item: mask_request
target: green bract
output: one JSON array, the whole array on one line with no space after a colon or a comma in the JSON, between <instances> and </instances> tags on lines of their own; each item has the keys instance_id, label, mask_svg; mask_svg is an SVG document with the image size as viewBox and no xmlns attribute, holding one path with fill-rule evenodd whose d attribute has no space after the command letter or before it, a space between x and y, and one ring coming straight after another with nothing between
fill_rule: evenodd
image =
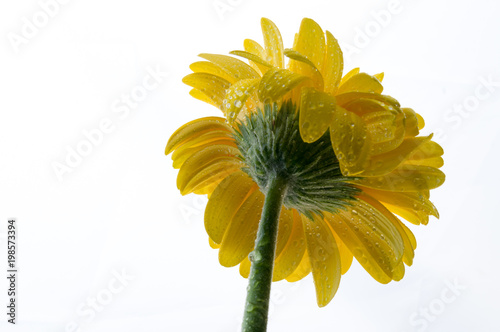
<instances>
[{"instance_id":1,"label":"green bract","mask_svg":"<svg viewBox=\"0 0 500 332\"><path fill-rule=\"evenodd\" d=\"M285 193L284 202L285 207L295 209L312 219L314 213L323 216L322 211L333 213L349 203L359 191L356 187L349 183L357 178L342 175L339 163L334 153L328 131L319 139L313 143L307 143L302 140L299 131L299 114L296 107L288 100L279 107L276 103L272 105L266 104L263 110L258 110L246 117L244 121L238 124L235 137L242 159L247 166L241 169L246 172L259 186L262 192L266 193L270 176L275 175L287 181L287 189Z\"/></svg>"}]
</instances>

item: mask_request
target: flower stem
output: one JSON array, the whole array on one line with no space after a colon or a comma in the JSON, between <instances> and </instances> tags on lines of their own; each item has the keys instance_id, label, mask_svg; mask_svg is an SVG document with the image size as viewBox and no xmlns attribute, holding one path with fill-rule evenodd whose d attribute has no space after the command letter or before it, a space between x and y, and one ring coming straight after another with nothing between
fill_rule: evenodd
<instances>
[{"instance_id":1,"label":"flower stem","mask_svg":"<svg viewBox=\"0 0 500 332\"><path fill-rule=\"evenodd\" d=\"M251 266L244 316L242 327L242 332L262 332L266 331L267 326L269 302L273 271L278 229L279 218L284 196L287 186L286 181L276 175L270 175L268 182L267 191L257 234L254 251L250 254Z\"/></svg>"}]
</instances>

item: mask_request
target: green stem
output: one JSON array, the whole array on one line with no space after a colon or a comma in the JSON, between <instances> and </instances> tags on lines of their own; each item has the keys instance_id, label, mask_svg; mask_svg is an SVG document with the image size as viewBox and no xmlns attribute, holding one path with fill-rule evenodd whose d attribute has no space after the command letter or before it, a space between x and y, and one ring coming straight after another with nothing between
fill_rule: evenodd
<instances>
[{"instance_id":1,"label":"green stem","mask_svg":"<svg viewBox=\"0 0 500 332\"><path fill-rule=\"evenodd\" d=\"M250 255L250 259L252 263L249 278L249 285L247 289L247 295L242 330L244 332L262 332L266 331L270 295L278 230L278 226L280 213L286 188L286 182L278 176L269 175L268 187L257 235L254 251Z\"/></svg>"}]
</instances>

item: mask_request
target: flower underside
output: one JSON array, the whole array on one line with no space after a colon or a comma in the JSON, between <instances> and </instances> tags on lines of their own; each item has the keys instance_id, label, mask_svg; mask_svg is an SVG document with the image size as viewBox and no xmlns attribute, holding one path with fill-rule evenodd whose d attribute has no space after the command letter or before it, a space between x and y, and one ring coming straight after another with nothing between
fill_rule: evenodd
<instances>
[{"instance_id":1,"label":"flower underside","mask_svg":"<svg viewBox=\"0 0 500 332\"><path fill-rule=\"evenodd\" d=\"M239 265L240 274L247 279L256 259L250 262L249 255L262 240L257 234L265 210L264 203L268 198L280 204L279 222L269 223L278 226L274 260L267 272L272 273L272 280L297 281L312 273L319 307L328 304L335 294L341 278L349 269L354 258L377 281L384 284L403 279L406 266L412 265L416 243L413 233L399 218L416 225L427 225L430 215L439 218L438 211L429 199L431 190L443 184L446 175L440 170L444 163L442 146L432 140L432 135L419 136L425 124L423 118L410 108L402 107L396 99L382 93L384 73L370 75L355 68L345 74L342 51L336 39L311 19L304 19L291 49L285 49L279 30L272 21L262 18L264 45L248 38L244 42L244 51L231 51L232 55L244 58L246 62L230 56L204 53L199 56L204 59L191 64L191 72L182 81L192 87L191 95L220 109L225 117L209 116L186 123L173 133L164 151L167 155L172 153L173 166L178 169L177 186L182 195L192 193L209 196L204 216L205 227L211 248L218 249L220 265L227 267Z\"/></svg>"},{"instance_id":2,"label":"flower underside","mask_svg":"<svg viewBox=\"0 0 500 332\"><path fill-rule=\"evenodd\" d=\"M293 208L313 220L313 214L323 215L322 211L333 213L355 199L355 196L360 190L348 182L358 179L342 175L341 169L332 147L329 131L313 143L307 143L302 140L299 130L299 112L290 100L279 107L276 103L272 105L266 104L263 111L259 109L245 118L237 127L235 137L242 159L246 166L242 168L258 185L262 192L267 193L269 177L276 175L284 180L288 184L284 199L285 208Z\"/></svg>"}]
</instances>

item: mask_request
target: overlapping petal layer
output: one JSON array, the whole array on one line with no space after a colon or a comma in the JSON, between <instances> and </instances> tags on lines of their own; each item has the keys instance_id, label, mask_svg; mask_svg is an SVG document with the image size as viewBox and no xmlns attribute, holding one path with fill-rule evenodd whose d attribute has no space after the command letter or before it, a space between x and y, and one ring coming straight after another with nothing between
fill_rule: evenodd
<instances>
[{"instance_id":1,"label":"overlapping petal layer","mask_svg":"<svg viewBox=\"0 0 500 332\"><path fill-rule=\"evenodd\" d=\"M396 215L414 224L427 224L430 216L440 217L429 197L429 190L441 185L446 177L439 169L443 164L443 149L429 136L418 136L425 125L423 118L410 108L403 108L395 98L383 94L383 73L370 75L355 68L343 76L344 65L342 52L336 39L311 19L303 19L292 49L285 49L279 30L273 22L264 18L261 22L264 45L248 38L244 42L244 50L230 52L248 63L231 56L199 54L205 60L193 63L190 67L193 72L182 81L193 88L190 93L193 97L218 107L226 117L208 117L193 121L179 128L169 140L165 152L172 153L174 167L179 169L177 185L182 194L193 193L210 195L205 214L205 225L211 247L219 250L220 264L227 267L238 265L242 276L248 277L251 263L247 256L253 249L264 198L263 192L252 178L242 171L245 166L234 137L239 124L265 104L274 103L280 105L290 99L298 106L300 136L304 142L313 144L325 135L329 136L343 176L351 176L349 183L360 189L356 199L335 212L312 213L307 217L296 210L283 207L280 217L273 280L297 281L312 273L319 307L328 304L337 290L342 275L348 272L354 257L376 281L383 283L400 280L405 274L405 265L412 265L416 243L415 237Z\"/></svg>"}]
</instances>

